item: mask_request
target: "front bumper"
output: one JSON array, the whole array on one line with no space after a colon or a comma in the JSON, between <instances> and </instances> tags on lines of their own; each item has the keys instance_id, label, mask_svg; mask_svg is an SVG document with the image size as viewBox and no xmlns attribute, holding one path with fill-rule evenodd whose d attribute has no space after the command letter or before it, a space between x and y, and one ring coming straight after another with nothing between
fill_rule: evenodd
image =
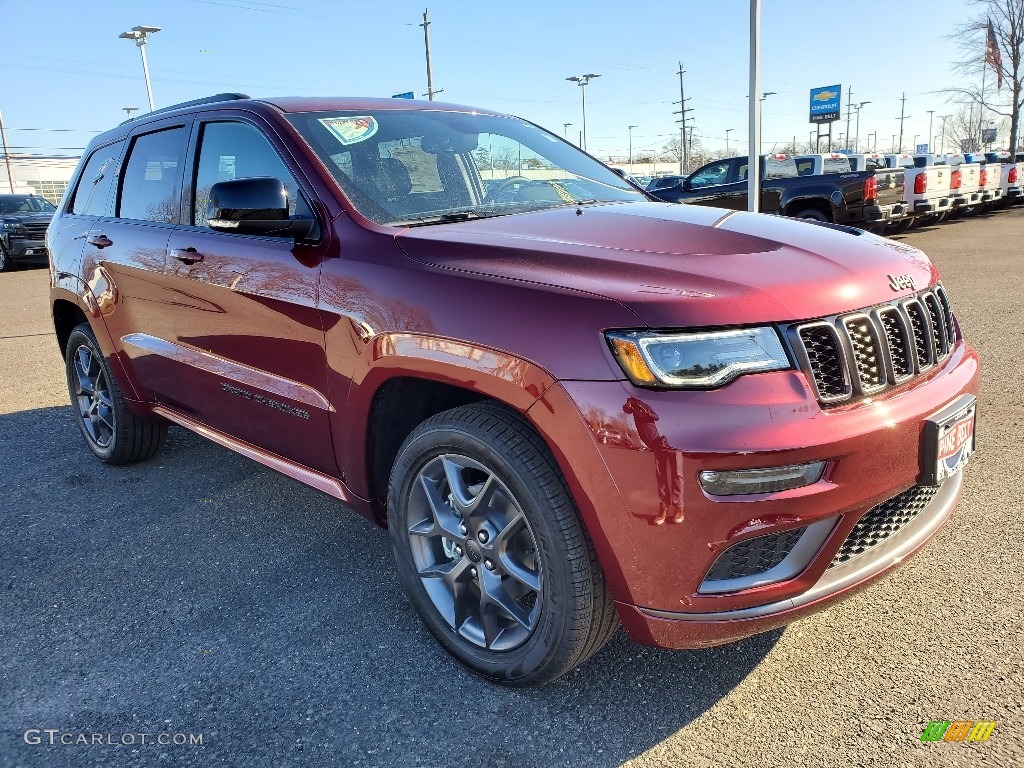
<instances>
[{"instance_id":1,"label":"front bumper","mask_svg":"<svg viewBox=\"0 0 1024 768\"><path fill-rule=\"evenodd\" d=\"M48 254L44 240L31 240L16 236L10 236L4 240L4 245L10 257L15 260L21 260L38 259L45 260Z\"/></svg>"},{"instance_id":2,"label":"front bumper","mask_svg":"<svg viewBox=\"0 0 1024 768\"><path fill-rule=\"evenodd\" d=\"M823 410L801 372L789 371L745 376L718 390L701 392L639 390L626 382L562 382L547 392L529 413L555 451L598 553L624 625L634 641L669 647L699 647L724 643L779 626L844 597L900 564L939 529L959 498L960 478L950 479L911 526L847 564L828 568L854 526L871 508L922 482L923 421L965 393L977 394L980 371L976 354L961 341L943 364L927 374L877 398ZM720 554L743 540L804 528L819 522L831 530L804 567L787 579L726 593L701 592L701 584ZM751 469L821 461L830 462L822 479L810 486L782 492L726 497L707 495L697 481L701 471Z\"/></svg>"}]
</instances>

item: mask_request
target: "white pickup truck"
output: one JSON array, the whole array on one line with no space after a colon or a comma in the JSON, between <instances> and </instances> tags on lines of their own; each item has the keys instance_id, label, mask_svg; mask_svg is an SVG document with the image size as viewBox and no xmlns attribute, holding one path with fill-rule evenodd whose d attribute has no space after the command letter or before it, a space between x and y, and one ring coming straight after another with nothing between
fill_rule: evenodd
<instances>
[{"instance_id":1,"label":"white pickup truck","mask_svg":"<svg viewBox=\"0 0 1024 768\"><path fill-rule=\"evenodd\" d=\"M1003 208L1024 201L1024 154L1016 159L1008 152L993 152L985 154L988 162L1001 164L1001 169L999 183L1002 194L998 207Z\"/></svg>"},{"instance_id":2,"label":"white pickup truck","mask_svg":"<svg viewBox=\"0 0 1024 768\"><path fill-rule=\"evenodd\" d=\"M953 198L952 203L952 215L956 216L963 213L974 213L982 201L983 193L981 187L981 164L973 161L973 156L969 154L965 155L946 155L946 161L952 169L950 187Z\"/></svg>"}]
</instances>

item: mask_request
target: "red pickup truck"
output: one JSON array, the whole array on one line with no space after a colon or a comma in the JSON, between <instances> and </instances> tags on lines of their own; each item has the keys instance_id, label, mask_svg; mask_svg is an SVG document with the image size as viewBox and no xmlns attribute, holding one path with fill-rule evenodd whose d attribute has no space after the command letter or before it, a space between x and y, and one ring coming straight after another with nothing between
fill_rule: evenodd
<instances>
[{"instance_id":1,"label":"red pickup truck","mask_svg":"<svg viewBox=\"0 0 1024 768\"><path fill-rule=\"evenodd\" d=\"M621 623L636 642L671 648L707 647L778 627L860 590L919 550L948 519L960 497L964 465L972 453L980 361L963 337L937 270L921 251L853 228L722 209L659 203L560 137L518 118L435 102L321 98L254 99L227 94L145 114L93 139L48 231L53 325L64 358L73 414L90 452L111 465L145 460L158 452L169 424L183 427L334 496L389 532L397 573L427 627L458 660L487 678L514 685L541 684L563 675L596 653Z\"/></svg>"}]
</instances>

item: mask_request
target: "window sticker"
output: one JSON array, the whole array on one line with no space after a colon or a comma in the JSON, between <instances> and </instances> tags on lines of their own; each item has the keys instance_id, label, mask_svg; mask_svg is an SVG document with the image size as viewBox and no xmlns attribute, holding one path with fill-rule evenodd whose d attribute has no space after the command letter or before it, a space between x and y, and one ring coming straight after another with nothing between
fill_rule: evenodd
<instances>
[{"instance_id":1,"label":"window sticker","mask_svg":"<svg viewBox=\"0 0 1024 768\"><path fill-rule=\"evenodd\" d=\"M378 131L378 124L374 117L366 116L358 117L345 117L323 118L318 121L326 128L344 145L351 145L369 139Z\"/></svg>"}]
</instances>

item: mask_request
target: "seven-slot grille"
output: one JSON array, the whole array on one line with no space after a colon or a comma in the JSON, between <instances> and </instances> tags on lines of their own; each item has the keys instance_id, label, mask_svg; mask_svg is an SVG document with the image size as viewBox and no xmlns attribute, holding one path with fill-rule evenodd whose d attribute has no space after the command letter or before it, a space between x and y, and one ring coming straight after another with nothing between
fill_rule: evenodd
<instances>
[{"instance_id":1,"label":"seven-slot grille","mask_svg":"<svg viewBox=\"0 0 1024 768\"><path fill-rule=\"evenodd\" d=\"M955 327L947 296L942 286L938 285L912 297L871 308L794 326L792 330L794 344L803 369L813 384L819 400L829 405L880 392L888 387L898 385L930 369L950 355L955 342Z\"/></svg>"}]
</instances>

